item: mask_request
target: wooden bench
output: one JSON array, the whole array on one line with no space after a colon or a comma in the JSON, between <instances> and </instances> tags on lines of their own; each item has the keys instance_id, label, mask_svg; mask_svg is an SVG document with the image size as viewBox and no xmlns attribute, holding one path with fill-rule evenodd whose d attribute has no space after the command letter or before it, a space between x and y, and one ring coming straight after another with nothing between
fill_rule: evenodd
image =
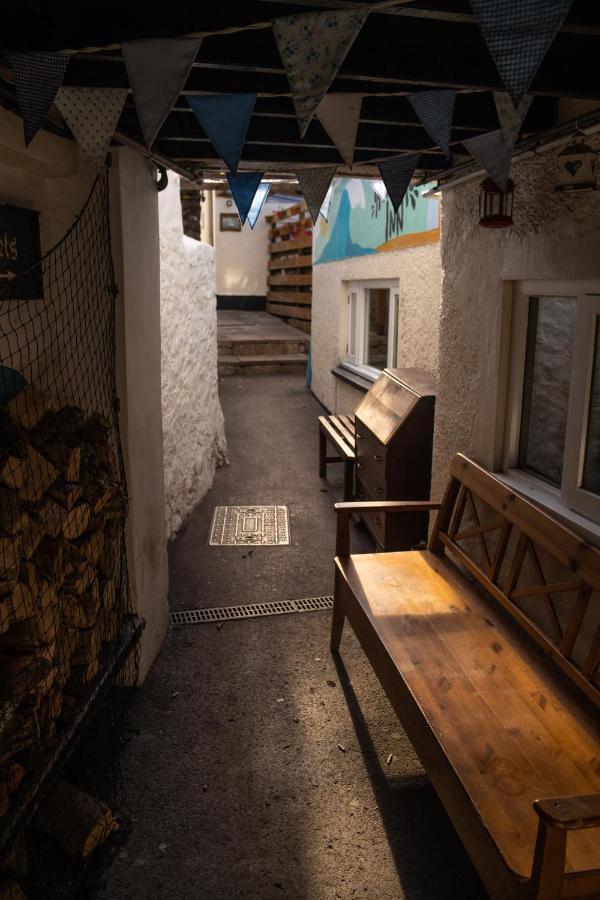
<instances>
[{"instance_id":1,"label":"wooden bench","mask_svg":"<svg viewBox=\"0 0 600 900\"><path fill-rule=\"evenodd\" d=\"M461 454L452 461L450 481L442 502L337 503L338 529L331 648L337 654L345 618L349 621L403 725L491 897L548 900L570 897L600 897L600 572L600 552ZM406 515L412 511L439 510L427 550L350 555L349 515L367 509Z\"/></svg>"},{"instance_id":2,"label":"wooden bench","mask_svg":"<svg viewBox=\"0 0 600 900\"><path fill-rule=\"evenodd\" d=\"M326 478L326 464L334 462L344 462L344 500L350 500L354 494L355 433L355 422L354 417L346 416L330 415L319 417L319 474L321 478ZM336 456L327 456L327 443L332 445L336 451Z\"/></svg>"}]
</instances>

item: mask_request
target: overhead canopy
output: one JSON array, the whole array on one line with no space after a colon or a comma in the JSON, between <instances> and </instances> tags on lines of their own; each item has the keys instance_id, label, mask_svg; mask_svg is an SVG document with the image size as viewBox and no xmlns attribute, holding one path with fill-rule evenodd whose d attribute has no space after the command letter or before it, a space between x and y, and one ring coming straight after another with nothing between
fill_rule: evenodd
<instances>
[{"instance_id":1,"label":"overhead canopy","mask_svg":"<svg viewBox=\"0 0 600 900\"><path fill-rule=\"evenodd\" d=\"M293 172L305 165L339 165L339 172L347 171L337 149L316 116L301 139L289 85L269 22L277 16L365 6L345 1L282 3L258 0L235 3L192 4L178 0L145 12L136 4L108 2L86 4L85 16L74 16L72 2L56 0L48 4L36 4L35 16L27 3L14 5L0 37L1 51L36 50L74 51L63 83L68 86L130 87L119 43L146 37L172 37L191 33L205 35L181 94L160 129L151 153L193 179L211 170L222 171L224 166L187 102L186 95L250 92L257 94L239 168L273 172ZM425 178L443 173L468 155L459 142L500 128L493 92L505 90L469 3L464 0L399 0L395 7L387 3L371 11L332 83L329 92L364 93L358 129L353 172L375 173L372 161L404 152L422 151L416 175ZM530 87L534 98L522 127L522 136L537 136L556 124L560 97L600 102L597 62L600 52L600 5L576 0ZM457 89L453 121L451 157L432 147L432 140L406 96L419 90ZM145 145L131 92L119 120L117 138ZM17 109L9 71L0 83L0 99L8 108Z\"/></svg>"}]
</instances>

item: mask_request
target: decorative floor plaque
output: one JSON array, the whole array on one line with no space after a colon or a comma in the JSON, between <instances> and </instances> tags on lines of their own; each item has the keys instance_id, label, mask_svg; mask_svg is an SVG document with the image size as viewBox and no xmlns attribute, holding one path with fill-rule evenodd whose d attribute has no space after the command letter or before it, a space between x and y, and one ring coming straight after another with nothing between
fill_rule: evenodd
<instances>
[{"instance_id":1,"label":"decorative floor plaque","mask_svg":"<svg viewBox=\"0 0 600 900\"><path fill-rule=\"evenodd\" d=\"M259 545L263 546L282 545L289 545L289 521L287 506L217 506L214 511L209 543L211 545Z\"/></svg>"}]
</instances>

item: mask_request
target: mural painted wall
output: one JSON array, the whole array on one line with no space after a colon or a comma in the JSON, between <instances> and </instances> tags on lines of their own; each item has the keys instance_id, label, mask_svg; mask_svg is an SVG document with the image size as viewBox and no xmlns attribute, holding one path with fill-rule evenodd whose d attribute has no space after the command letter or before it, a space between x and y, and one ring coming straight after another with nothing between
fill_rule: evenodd
<instances>
[{"instance_id":1,"label":"mural painted wall","mask_svg":"<svg viewBox=\"0 0 600 900\"><path fill-rule=\"evenodd\" d=\"M388 198L382 200L371 180L363 179L342 178L334 180L327 222L320 215L315 229L314 260L317 264L378 252L392 251L427 243L433 243L439 241L439 200L427 199L421 195L432 185L411 186L396 214Z\"/></svg>"}]
</instances>

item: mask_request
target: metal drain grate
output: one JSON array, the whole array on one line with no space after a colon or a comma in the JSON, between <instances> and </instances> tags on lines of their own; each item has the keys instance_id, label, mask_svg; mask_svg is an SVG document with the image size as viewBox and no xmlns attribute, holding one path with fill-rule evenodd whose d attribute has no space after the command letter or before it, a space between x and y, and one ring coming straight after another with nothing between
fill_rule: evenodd
<instances>
[{"instance_id":1,"label":"metal drain grate","mask_svg":"<svg viewBox=\"0 0 600 900\"><path fill-rule=\"evenodd\" d=\"M296 600L273 601L274 602L226 607L221 607L180 611L175 611L170 614L170 624L175 625L196 624L229 620L234 620L302 612L306 612L331 609L333 605L333 596L321 596Z\"/></svg>"}]
</instances>

